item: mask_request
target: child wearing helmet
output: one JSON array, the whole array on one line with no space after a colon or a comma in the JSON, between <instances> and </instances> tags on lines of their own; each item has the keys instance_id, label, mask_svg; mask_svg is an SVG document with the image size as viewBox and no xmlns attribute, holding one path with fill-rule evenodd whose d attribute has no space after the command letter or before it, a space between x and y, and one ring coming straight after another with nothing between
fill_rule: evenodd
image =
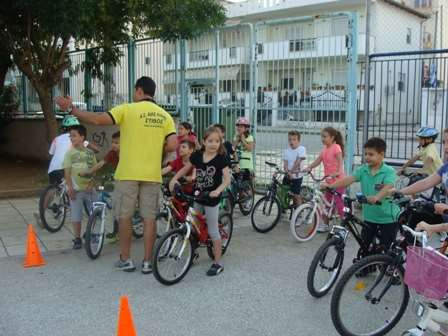
<instances>
[{"instance_id":1,"label":"child wearing helmet","mask_svg":"<svg viewBox=\"0 0 448 336\"><path fill-rule=\"evenodd\" d=\"M69 132L72 127L80 125L78 119L73 116L69 115L63 118L62 125L62 134L58 136L53 140L49 150L49 154L53 157L50 162L48 171L49 181L50 184L60 184L64 176L63 162L66 153L70 150L72 146L70 138ZM96 152L98 151L96 146L86 141L84 143L85 147L87 147Z\"/></svg>"},{"instance_id":2,"label":"child wearing helmet","mask_svg":"<svg viewBox=\"0 0 448 336\"><path fill-rule=\"evenodd\" d=\"M419 144L419 150L415 156L409 160L398 170L397 174L399 175L403 173L407 167L412 166L416 161L421 160L423 163L423 167L415 172L415 175L422 175L426 176L436 173L443 163L440 157L439 152L434 142L438 135L438 130L434 128L428 127L421 127L416 134L418 138Z\"/></svg>"},{"instance_id":3,"label":"child wearing helmet","mask_svg":"<svg viewBox=\"0 0 448 336\"><path fill-rule=\"evenodd\" d=\"M236 122L236 134L233 142L233 146L238 157L240 170L248 170L252 176L254 169L253 158L253 153L255 145L255 141L253 137L250 133L250 123L248 119L244 117L239 117Z\"/></svg>"}]
</instances>

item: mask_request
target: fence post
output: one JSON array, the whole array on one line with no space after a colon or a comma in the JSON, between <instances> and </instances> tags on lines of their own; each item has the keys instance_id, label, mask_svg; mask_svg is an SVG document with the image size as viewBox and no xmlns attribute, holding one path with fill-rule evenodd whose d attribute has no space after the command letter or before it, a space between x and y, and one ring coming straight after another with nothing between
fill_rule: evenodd
<instances>
[{"instance_id":1,"label":"fence post","mask_svg":"<svg viewBox=\"0 0 448 336\"><path fill-rule=\"evenodd\" d=\"M365 33L366 37L365 50L365 68L364 103L364 110L363 131L363 135L362 139L364 144L368 139L368 133L370 113L370 52L370 0L366 0L366 28ZM364 155L361 156L364 163ZM362 153L364 154L364 149Z\"/></svg>"},{"instance_id":2,"label":"fence post","mask_svg":"<svg viewBox=\"0 0 448 336\"><path fill-rule=\"evenodd\" d=\"M135 81L135 51L136 45L134 40L130 39L128 42L128 101L130 104L133 100L133 96Z\"/></svg>"},{"instance_id":3,"label":"fence post","mask_svg":"<svg viewBox=\"0 0 448 336\"><path fill-rule=\"evenodd\" d=\"M84 74L84 100L86 104L86 108L88 111L92 111L92 103L91 99L92 95L92 78L90 69L85 69ZM91 49L87 49L85 52L85 61L88 62L91 57L91 53L92 53Z\"/></svg>"},{"instance_id":4,"label":"fence post","mask_svg":"<svg viewBox=\"0 0 448 336\"><path fill-rule=\"evenodd\" d=\"M179 90L181 98L181 102L180 117L181 121L187 120L188 116L188 110L187 112L188 104L188 99L186 83L186 43L185 39L181 39L180 42L180 90Z\"/></svg>"},{"instance_id":5,"label":"fence post","mask_svg":"<svg viewBox=\"0 0 448 336\"><path fill-rule=\"evenodd\" d=\"M347 112L346 129L347 149L345 157L345 169L347 174L351 174L353 169L354 147L357 119L357 77L358 41L357 12L351 12L349 19L348 50L348 60L349 66L348 87Z\"/></svg>"},{"instance_id":6,"label":"fence post","mask_svg":"<svg viewBox=\"0 0 448 336\"><path fill-rule=\"evenodd\" d=\"M24 114L28 113L28 106L27 89L27 85L26 81L27 79L24 73L22 73L21 84L21 92L22 98L23 112Z\"/></svg>"},{"instance_id":7,"label":"fence post","mask_svg":"<svg viewBox=\"0 0 448 336\"><path fill-rule=\"evenodd\" d=\"M216 29L215 34L215 81L214 85L215 91L215 98L213 102L212 120L212 124L218 123L220 119L219 112L219 64L220 60L219 53L219 31L220 30Z\"/></svg>"}]
</instances>

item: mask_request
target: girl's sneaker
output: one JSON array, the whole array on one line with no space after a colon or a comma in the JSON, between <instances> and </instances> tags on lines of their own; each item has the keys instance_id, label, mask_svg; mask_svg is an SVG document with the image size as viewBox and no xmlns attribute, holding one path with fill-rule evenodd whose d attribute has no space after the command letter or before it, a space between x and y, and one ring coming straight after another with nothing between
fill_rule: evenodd
<instances>
[{"instance_id":1,"label":"girl's sneaker","mask_svg":"<svg viewBox=\"0 0 448 336\"><path fill-rule=\"evenodd\" d=\"M322 233L324 233L330 231L330 228L328 224L322 223L318 226L317 231L317 232Z\"/></svg>"},{"instance_id":2,"label":"girl's sneaker","mask_svg":"<svg viewBox=\"0 0 448 336\"><path fill-rule=\"evenodd\" d=\"M148 261L143 261L142 264L141 272L144 274L148 274L152 273L152 266L150 262Z\"/></svg>"},{"instance_id":3,"label":"girl's sneaker","mask_svg":"<svg viewBox=\"0 0 448 336\"><path fill-rule=\"evenodd\" d=\"M221 273L224 269L224 267L218 264L214 263L207 272L207 276L215 276Z\"/></svg>"},{"instance_id":4,"label":"girl's sneaker","mask_svg":"<svg viewBox=\"0 0 448 336\"><path fill-rule=\"evenodd\" d=\"M120 270L126 272L131 272L135 271L136 268L132 260L130 259L129 259L125 261L121 260L121 257L114 265L117 270Z\"/></svg>"}]
</instances>

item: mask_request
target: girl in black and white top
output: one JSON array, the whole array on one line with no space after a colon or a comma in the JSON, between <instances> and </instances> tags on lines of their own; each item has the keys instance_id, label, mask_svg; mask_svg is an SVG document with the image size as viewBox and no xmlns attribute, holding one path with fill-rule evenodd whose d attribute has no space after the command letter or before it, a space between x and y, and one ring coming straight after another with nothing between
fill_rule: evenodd
<instances>
[{"instance_id":1,"label":"girl in black and white top","mask_svg":"<svg viewBox=\"0 0 448 336\"><path fill-rule=\"evenodd\" d=\"M194 189L202 194L207 192L209 196L194 206L205 214L209 235L213 242L213 246L215 259L210 269L208 270L207 275L212 276L216 275L222 272L224 268L221 261L221 239L218 227L219 208L220 198L222 193L230 184L230 162L226 153L220 131L216 127L211 127L205 133L201 150L195 152L191 155L190 160L174 177L170 183L170 188L172 191L179 178L185 175L194 167L195 185Z\"/></svg>"}]
</instances>

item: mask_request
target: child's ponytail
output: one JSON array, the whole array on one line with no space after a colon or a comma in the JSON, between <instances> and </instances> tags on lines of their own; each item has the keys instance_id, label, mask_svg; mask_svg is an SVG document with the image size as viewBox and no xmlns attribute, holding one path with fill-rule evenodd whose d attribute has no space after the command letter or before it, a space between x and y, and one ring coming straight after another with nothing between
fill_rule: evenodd
<instances>
[{"instance_id":1,"label":"child's ponytail","mask_svg":"<svg viewBox=\"0 0 448 336\"><path fill-rule=\"evenodd\" d=\"M344 156L344 147L345 149L344 140L341 132L332 127L327 127L323 129L322 132L328 133L330 136L334 138L335 143L339 145L341 149L342 153L342 156Z\"/></svg>"}]
</instances>

